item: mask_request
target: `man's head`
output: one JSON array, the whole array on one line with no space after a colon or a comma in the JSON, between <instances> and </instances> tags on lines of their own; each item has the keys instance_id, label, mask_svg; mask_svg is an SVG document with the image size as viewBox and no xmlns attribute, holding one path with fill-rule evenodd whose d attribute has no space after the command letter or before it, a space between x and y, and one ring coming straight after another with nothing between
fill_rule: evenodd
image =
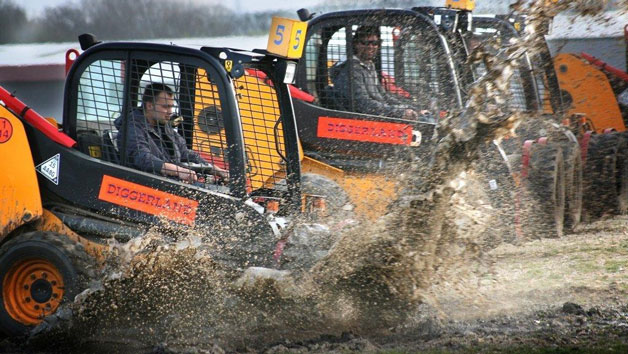
<instances>
[{"instance_id":1,"label":"man's head","mask_svg":"<svg viewBox=\"0 0 628 354\"><path fill-rule=\"evenodd\" d=\"M379 26L360 26L355 32L353 36L353 42L355 55L362 61L372 61L375 57L380 48L381 43Z\"/></svg>"},{"instance_id":2,"label":"man's head","mask_svg":"<svg viewBox=\"0 0 628 354\"><path fill-rule=\"evenodd\" d=\"M151 83L146 86L142 98L143 111L146 118L150 124L162 123L167 123L172 115L174 108L174 93L170 87L161 83Z\"/></svg>"}]
</instances>

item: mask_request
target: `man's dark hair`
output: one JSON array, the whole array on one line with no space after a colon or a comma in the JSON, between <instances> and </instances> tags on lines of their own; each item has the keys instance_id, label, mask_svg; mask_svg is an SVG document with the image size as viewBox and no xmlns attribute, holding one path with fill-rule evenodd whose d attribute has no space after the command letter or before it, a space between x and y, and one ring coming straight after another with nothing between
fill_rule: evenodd
<instances>
[{"instance_id":1,"label":"man's dark hair","mask_svg":"<svg viewBox=\"0 0 628 354\"><path fill-rule=\"evenodd\" d=\"M357 28L353 36L353 40L356 41L360 41L371 36L376 35L379 39L381 35L379 27L377 26L370 26L364 25Z\"/></svg>"},{"instance_id":2,"label":"man's dark hair","mask_svg":"<svg viewBox=\"0 0 628 354\"><path fill-rule=\"evenodd\" d=\"M165 92L170 95L174 95L173 90L169 86L162 83L150 83L145 87L144 92L142 98L142 106L144 109L147 102L155 103L156 98L161 92Z\"/></svg>"}]
</instances>

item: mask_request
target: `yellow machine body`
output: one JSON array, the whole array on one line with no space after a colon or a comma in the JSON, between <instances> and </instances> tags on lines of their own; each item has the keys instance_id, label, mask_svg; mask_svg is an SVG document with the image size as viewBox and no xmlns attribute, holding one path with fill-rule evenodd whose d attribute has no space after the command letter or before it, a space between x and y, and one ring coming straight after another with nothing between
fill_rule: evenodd
<instances>
[{"instance_id":1,"label":"yellow machine body","mask_svg":"<svg viewBox=\"0 0 628 354\"><path fill-rule=\"evenodd\" d=\"M388 206L392 200L395 200L397 195L397 186L394 179L382 174L351 172L346 172L342 170L328 165L308 157L304 157L301 162L301 167L302 173L314 173L328 177L337 183L344 189L355 208L356 216L368 219L373 220L385 214Z\"/></svg>"},{"instance_id":2,"label":"yellow machine body","mask_svg":"<svg viewBox=\"0 0 628 354\"><path fill-rule=\"evenodd\" d=\"M264 187L271 187L274 181L285 178L284 162L276 148L284 146L281 124L275 129L280 113L275 89L255 76L246 74L236 80L234 84L237 90L240 115L248 163L251 170L248 176L251 190L255 190ZM201 96L197 96L194 109L196 120L193 146L200 147L201 152L210 154L214 151L223 151L226 147L225 134L224 129L212 134L204 132L198 124L199 115L204 108L214 106L220 109L220 101L215 86L207 80L207 75L201 69L197 76L196 89L206 93ZM226 157L221 153L221 158ZM216 93L213 97L210 93Z\"/></svg>"},{"instance_id":3,"label":"yellow machine body","mask_svg":"<svg viewBox=\"0 0 628 354\"><path fill-rule=\"evenodd\" d=\"M40 191L30 147L22 121L0 104L0 159L6 168L5 173L0 173L0 240L3 240L19 227L29 223L34 230L49 231L65 235L76 242L83 244L87 253L99 260L103 260L106 250L106 246L92 242L71 230L59 219L53 214L42 207Z\"/></svg>"},{"instance_id":4,"label":"yellow machine body","mask_svg":"<svg viewBox=\"0 0 628 354\"><path fill-rule=\"evenodd\" d=\"M36 220L42 216L42 206L35 168L30 147L22 121L3 106L0 106L0 159L3 165L3 173L0 173L0 235L2 239L23 224Z\"/></svg>"}]
</instances>

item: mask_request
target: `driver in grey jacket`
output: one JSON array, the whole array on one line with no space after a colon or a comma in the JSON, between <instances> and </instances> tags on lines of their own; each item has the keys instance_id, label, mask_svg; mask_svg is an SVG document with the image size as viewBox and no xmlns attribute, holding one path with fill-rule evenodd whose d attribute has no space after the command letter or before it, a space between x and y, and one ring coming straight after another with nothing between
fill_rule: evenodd
<instances>
[{"instance_id":1,"label":"driver in grey jacket","mask_svg":"<svg viewBox=\"0 0 628 354\"><path fill-rule=\"evenodd\" d=\"M357 112L371 114L415 120L419 120L419 114L424 115L430 114L427 110L416 111L416 109L400 98L385 90L380 81L375 67L374 60L381 45L380 32L377 26L361 26L355 32L353 37L354 49L351 65L348 65L348 61L344 61L337 64L330 69L330 76L334 85L334 89L344 97L344 102L336 102L348 110L350 106L348 99L353 97L353 110ZM351 93L350 81L353 86L353 95ZM351 66L351 73L348 72Z\"/></svg>"}]
</instances>

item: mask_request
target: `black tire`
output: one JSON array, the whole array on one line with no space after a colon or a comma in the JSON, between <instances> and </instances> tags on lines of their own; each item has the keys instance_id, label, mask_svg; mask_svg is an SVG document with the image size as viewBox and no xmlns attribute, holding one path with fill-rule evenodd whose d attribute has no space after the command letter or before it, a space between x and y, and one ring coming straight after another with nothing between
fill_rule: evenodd
<instances>
[{"instance_id":1,"label":"black tire","mask_svg":"<svg viewBox=\"0 0 628 354\"><path fill-rule=\"evenodd\" d=\"M628 173L626 160L628 156L628 143L624 134L619 133L593 134L589 143L587 158L584 168L584 207L586 218L590 221L610 213L626 213L628 206Z\"/></svg>"},{"instance_id":2,"label":"black tire","mask_svg":"<svg viewBox=\"0 0 628 354\"><path fill-rule=\"evenodd\" d=\"M563 145L564 158L565 164L565 216L564 227L566 232L572 232L579 224L581 220L583 207L583 170L581 152L579 145L570 144L568 145Z\"/></svg>"},{"instance_id":3,"label":"black tire","mask_svg":"<svg viewBox=\"0 0 628 354\"><path fill-rule=\"evenodd\" d=\"M616 211L619 215L624 215L628 214L628 132L621 133L618 133L619 139L623 142L622 144L623 148L618 151L617 165L616 186L618 193L618 203Z\"/></svg>"},{"instance_id":4,"label":"black tire","mask_svg":"<svg viewBox=\"0 0 628 354\"><path fill-rule=\"evenodd\" d=\"M556 145L548 145L534 144L531 149L530 160L528 170L528 176L523 185L522 196L523 205L521 226L525 236L533 238L557 238L563 235L565 212L565 183L563 153L561 147Z\"/></svg>"},{"instance_id":5,"label":"black tire","mask_svg":"<svg viewBox=\"0 0 628 354\"><path fill-rule=\"evenodd\" d=\"M52 312L48 311L48 315L54 313L59 305L67 301L73 301L76 295L86 288L89 281L94 275L93 259L86 253L83 246L62 235L50 232L36 231L19 235L4 243L0 249L0 295L3 301L0 307L0 331L9 336L19 336L26 335L37 323L25 324L29 321L40 322L43 318L28 317L31 308L37 311L51 308ZM27 289L30 282L30 289L18 292L19 288ZM62 284L57 283L58 277ZM25 296L23 302L21 296Z\"/></svg>"}]
</instances>

